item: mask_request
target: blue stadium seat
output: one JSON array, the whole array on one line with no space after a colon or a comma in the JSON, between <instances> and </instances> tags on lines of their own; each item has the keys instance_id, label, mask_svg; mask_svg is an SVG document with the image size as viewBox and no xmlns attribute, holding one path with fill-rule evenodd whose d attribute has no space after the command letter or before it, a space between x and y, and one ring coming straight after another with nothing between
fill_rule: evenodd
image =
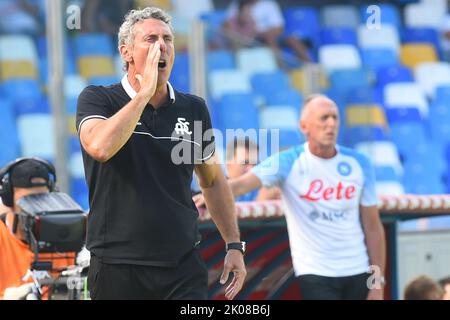
<instances>
[{"instance_id":1,"label":"blue stadium seat","mask_svg":"<svg viewBox=\"0 0 450 320\"><path fill-rule=\"evenodd\" d=\"M346 44L337 44L333 45L324 45L319 48L318 53L319 61L325 71L329 74L336 70L347 69L358 69L362 67L362 63L359 50L357 46L350 45Z\"/></svg>"},{"instance_id":2,"label":"blue stadium seat","mask_svg":"<svg viewBox=\"0 0 450 320\"><path fill-rule=\"evenodd\" d=\"M70 137L69 139L68 158L68 166L71 178L84 178L85 176L82 156L80 143L78 137Z\"/></svg>"},{"instance_id":3,"label":"blue stadium seat","mask_svg":"<svg viewBox=\"0 0 450 320\"><path fill-rule=\"evenodd\" d=\"M84 78L77 74L78 75L66 75L64 79L64 93L66 97L73 97L78 98L79 95L88 85L87 81Z\"/></svg>"},{"instance_id":4,"label":"blue stadium seat","mask_svg":"<svg viewBox=\"0 0 450 320\"><path fill-rule=\"evenodd\" d=\"M39 65L40 73L42 81L47 82L48 80L48 69L47 71L48 62L47 40L45 36L40 36L37 40L37 48L39 59ZM66 75L71 74L77 74L77 67L75 61L75 57L74 55L72 42L65 40L65 71Z\"/></svg>"},{"instance_id":5,"label":"blue stadium seat","mask_svg":"<svg viewBox=\"0 0 450 320\"><path fill-rule=\"evenodd\" d=\"M321 90L321 93L325 95L335 102L338 107L338 109L344 111L346 104L346 96L344 96L337 90L333 87L329 87L329 88Z\"/></svg>"},{"instance_id":6,"label":"blue stadium seat","mask_svg":"<svg viewBox=\"0 0 450 320\"><path fill-rule=\"evenodd\" d=\"M412 159L409 161L405 161L404 166L405 173L403 179L405 189L407 193L418 194L443 194L445 190L441 174L432 163L432 159L428 157L429 161L423 162L417 159Z\"/></svg>"},{"instance_id":7,"label":"blue stadium seat","mask_svg":"<svg viewBox=\"0 0 450 320\"><path fill-rule=\"evenodd\" d=\"M375 173L376 181L395 181L400 182L399 176L398 175L394 167L390 166L375 166L374 169L375 169Z\"/></svg>"},{"instance_id":8,"label":"blue stadium seat","mask_svg":"<svg viewBox=\"0 0 450 320\"><path fill-rule=\"evenodd\" d=\"M393 141L402 156L409 153L411 149L415 148L416 145L420 143L428 143L429 139L424 126L422 122L410 122L404 121L402 122L397 122L390 124L390 129L392 141Z\"/></svg>"},{"instance_id":9,"label":"blue stadium seat","mask_svg":"<svg viewBox=\"0 0 450 320\"><path fill-rule=\"evenodd\" d=\"M442 53L440 36L438 30L431 28L406 27L402 30L401 37L403 43L429 43L433 45L436 51L440 54L442 59Z\"/></svg>"},{"instance_id":10,"label":"blue stadium seat","mask_svg":"<svg viewBox=\"0 0 450 320\"><path fill-rule=\"evenodd\" d=\"M47 56L47 41L45 36L42 36L38 37L36 42L39 59L46 58Z\"/></svg>"},{"instance_id":11,"label":"blue stadium seat","mask_svg":"<svg viewBox=\"0 0 450 320\"><path fill-rule=\"evenodd\" d=\"M39 36L36 42L39 59L48 58L47 40L46 36ZM73 60L74 58L73 46L72 42L68 41L67 37L64 46L65 44L65 54L66 62L69 58Z\"/></svg>"},{"instance_id":12,"label":"blue stadium seat","mask_svg":"<svg viewBox=\"0 0 450 320\"><path fill-rule=\"evenodd\" d=\"M436 88L434 102L443 102L450 101L450 85L441 85Z\"/></svg>"},{"instance_id":13,"label":"blue stadium seat","mask_svg":"<svg viewBox=\"0 0 450 320\"><path fill-rule=\"evenodd\" d=\"M277 64L275 55L273 51L266 47L258 47L254 48L245 48L239 49L236 53L236 63L239 70L251 76L256 73L269 72L273 72L278 70L279 68Z\"/></svg>"},{"instance_id":14,"label":"blue stadium seat","mask_svg":"<svg viewBox=\"0 0 450 320\"><path fill-rule=\"evenodd\" d=\"M259 127L258 108L255 102L255 96L252 94L224 94L220 101L220 116L222 116L222 124L224 126L220 129L241 129L245 130L249 129L253 129L257 130Z\"/></svg>"},{"instance_id":15,"label":"blue stadium seat","mask_svg":"<svg viewBox=\"0 0 450 320\"><path fill-rule=\"evenodd\" d=\"M380 10L380 14L381 24L389 24L393 25L398 29L402 26L401 20L401 16L399 11L395 5L386 3L377 3L376 7L377 6ZM366 11L370 5L363 5L361 8L361 21L363 22L368 21L369 17L370 17L374 14L373 10Z\"/></svg>"},{"instance_id":16,"label":"blue stadium seat","mask_svg":"<svg viewBox=\"0 0 450 320\"><path fill-rule=\"evenodd\" d=\"M339 28L323 28L320 32L320 45L341 44L348 44L352 45L357 46L357 38L355 30L351 28L346 28L343 27Z\"/></svg>"},{"instance_id":17,"label":"blue stadium seat","mask_svg":"<svg viewBox=\"0 0 450 320\"><path fill-rule=\"evenodd\" d=\"M407 67L400 65L395 65L393 66L383 67L378 70L377 75L377 84L382 87L389 83L394 82L413 82L414 78L411 70Z\"/></svg>"},{"instance_id":18,"label":"blue stadium seat","mask_svg":"<svg viewBox=\"0 0 450 320\"><path fill-rule=\"evenodd\" d=\"M252 89L248 75L238 70L217 70L212 72L208 76L209 92L213 99L219 99L223 94L230 93L251 93Z\"/></svg>"},{"instance_id":19,"label":"blue stadium seat","mask_svg":"<svg viewBox=\"0 0 450 320\"><path fill-rule=\"evenodd\" d=\"M439 176L432 175L434 176L426 175L428 176L412 177L404 178L403 182L405 189L406 193L421 195L440 195L445 193L445 187Z\"/></svg>"},{"instance_id":20,"label":"blue stadium seat","mask_svg":"<svg viewBox=\"0 0 450 320\"><path fill-rule=\"evenodd\" d=\"M358 42L360 48L388 48L398 53L400 50L401 43L397 28L392 25L383 25L379 28L370 28L365 24L361 24L358 28Z\"/></svg>"},{"instance_id":21,"label":"blue stadium seat","mask_svg":"<svg viewBox=\"0 0 450 320\"><path fill-rule=\"evenodd\" d=\"M34 99L41 96L40 88L38 82L34 80L27 80L11 79L13 80L8 80L0 84L0 92L3 97L9 97L13 101L16 99L25 99L27 98Z\"/></svg>"},{"instance_id":22,"label":"blue stadium seat","mask_svg":"<svg viewBox=\"0 0 450 320\"><path fill-rule=\"evenodd\" d=\"M38 56L35 44L33 40L30 36L24 35L12 35L14 34L6 35L1 34L0 37L0 59L3 61L26 61L30 62L34 65L37 65Z\"/></svg>"},{"instance_id":23,"label":"blue stadium seat","mask_svg":"<svg viewBox=\"0 0 450 320\"><path fill-rule=\"evenodd\" d=\"M68 115L75 115L77 110L77 104L78 98L76 97L67 97L65 101L66 105L66 111Z\"/></svg>"},{"instance_id":24,"label":"blue stadium seat","mask_svg":"<svg viewBox=\"0 0 450 320\"><path fill-rule=\"evenodd\" d=\"M269 95L275 92L283 90L290 87L290 79L282 70L278 70L273 72L261 73L254 74L250 79L253 90L255 93L264 96Z\"/></svg>"},{"instance_id":25,"label":"blue stadium seat","mask_svg":"<svg viewBox=\"0 0 450 320\"><path fill-rule=\"evenodd\" d=\"M332 27L349 27L356 28L360 23L360 19L358 11L356 7L350 4L337 4L333 5L329 4L331 5L326 5L321 8L321 18L323 26Z\"/></svg>"},{"instance_id":26,"label":"blue stadium seat","mask_svg":"<svg viewBox=\"0 0 450 320\"><path fill-rule=\"evenodd\" d=\"M361 87L366 88L370 86L368 73L362 69L349 69L347 70L342 70L334 71L330 76L330 82L332 87L339 92L344 96L347 96L350 92L356 88L360 88Z\"/></svg>"},{"instance_id":27,"label":"blue stadium seat","mask_svg":"<svg viewBox=\"0 0 450 320\"><path fill-rule=\"evenodd\" d=\"M432 62L428 63L422 63L415 67L414 72L415 79L421 88L427 95L429 98L433 99L436 93L436 89L440 86L446 86L450 84L450 64L447 62Z\"/></svg>"},{"instance_id":28,"label":"blue stadium seat","mask_svg":"<svg viewBox=\"0 0 450 320\"><path fill-rule=\"evenodd\" d=\"M380 104L376 96L376 93L373 87L367 86L363 87L359 87L351 90L346 96L346 105L357 104L371 104L376 103Z\"/></svg>"},{"instance_id":29,"label":"blue stadium seat","mask_svg":"<svg viewBox=\"0 0 450 320\"><path fill-rule=\"evenodd\" d=\"M401 163L397 148L391 141L387 140L381 140L377 141L373 139L367 141L363 141L355 146L356 150L362 153L371 159L374 166L390 166L394 168L399 176L402 176L404 171ZM403 189L394 183L390 186L395 190L396 194L403 194Z\"/></svg>"},{"instance_id":30,"label":"blue stadium seat","mask_svg":"<svg viewBox=\"0 0 450 320\"><path fill-rule=\"evenodd\" d=\"M299 108L294 107L289 105L287 106L282 106L268 106L262 109L259 113L259 120L260 128L273 129L281 129L298 130Z\"/></svg>"},{"instance_id":31,"label":"blue stadium seat","mask_svg":"<svg viewBox=\"0 0 450 320\"><path fill-rule=\"evenodd\" d=\"M422 119L419 111L417 107L398 107L400 108L394 107L387 107L385 110L386 114L389 124L393 124L398 122L417 123L421 123Z\"/></svg>"},{"instance_id":32,"label":"blue stadium seat","mask_svg":"<svg viewBox=\"0 0 450 320\"><path fill-rule=\"evenodd\" d=\"M362 61L364 66L368 67L372 72L376 73L381 67L385 67L399 64L399 60L396 52L388 48L362 48L361 51L361 55Z\"/></svg>"},{"instance_id":33,"label":"blue stadium seat","mask_svg":"<svg viewBox=\"0 0 450 320\"><path fill-rule=\"evenodd\" d=\"M447 172L448 168L443 146L435 141L429 139L424 142L418 142L413 148L409 149L403 154L405 162L420 162L426 166L433 167L433 171L434 171L442 175Z\"/></svg>"},{"instance_id":34,"label":"blue stadium seat","mask_svg":"<svg viewBox=\"0 0 450 320\"><path fill-rule=\"evenodd\" d=\"M100 33L92 33L88 34L80 34L74 37L74 50L77 57L94 56L107 56L112 58L114 54L112 39L109 35Z\"/></svg>"},{"instance_id":35,"label":"blue stadium seat","mask_svg":"<svg viewBox=\"0 0 450 320\"><path fill-rule=\"evenodd\" d=\"M385 107L409 107L413 106L418 108L423 118L427 119L429 112L429 104L426 98L424 90L415 82L396 82L387 84L384 88L384 97Z\"/></svg>"},{"instance_id":36,"label":"blue stadium seat","mask_svg":"<svg viewBox=\"0 0 450 320\"><path fill-rule=\"evenodd\" d=\"M305 141L304 136L300 134L299 130L291 130L283 129L279 131L280 143L280 149L284 149L289 147L298 145L304 142Z\"/></svg>"},{"instance_id":37,"label":"blue stadium seat","mask_svg":"<svg viewBox=\"0 0 450 320\"><path fill-rule=\"evenodd\" d=\"M0 149L0 167L3 167L6 163L20 156L19 152L20 148L17 131L16 124L13 107L12 103L8 100L0 98L0 119L1 123L0 128L0 139L2 146Z\"/></svg>"},{"instance_id":38,"label":"blue stadium seat","mask_svg":"<svg viewBox=\"0 0 450 320\"><path fill-rule=\"evenodd\" d=\"M289 105L299 109L303 104L303 97L300 92L296 91L297 90L287 88L283 90L278 90L273 92L270 90L266 90L266 94L265 97L267 105Z\"/></svg>"},{"instance_id":39,"label":"blue stadium seat","mask_svg":"<svg viewBox=\"0 0 450 320\"><path fill-rule=\"evenodd\" d=\"M48 83L49 74L48 73L48 60L45 58L40 58L38 63L39 73L39 79L44 83Z\"/></svg>"},{"instance_id":40,"label":"blue stadium seat","mask_svg":"<svg viewBox=\"0 0 450 320\"><path fill-rule=\"evenodd\" d=\"M50 114L34 113L27 113L18 117L17 122L17 126L18 134L21 144L22 156L34 156L41 157L45 159L53 159L55 154L55 149L53 128L53 119Z\"/></svg>"},{"instance_id":41,"label":"blue stadium seat","mask_svg":"<svg viewBox=\"0 0 450 320\"><path fill-rule=\"evenodd\" d=\"M190 92L190 76L189 57L187 53L178 53L175 60L170 78L170 82L175 89L182 92L186 92L186 93Z\"/></svg>"},{"instance_id":42,"label":"blue stadium seat","mask_svg":"<svg viewBox=\"0 0 450 320\"><path fill-rule=\"evenodd\" d=\"M120 82L120 78L119 80L116 76L103 76L99 77L93 77L89 79L88 80L89 85L102 86L109 86L117 83Z\"/></svg>"},{"instance_id":43,"label":"blue stadium seat","mask_svg":"<svg viewBox=\"0 0 450 320\"><path fill-rule=\"evenodd\" d=\"M71 179L71 194L74 200L86 211L89 207L89 195L87 186L85 180L85 178L73 178L75 179Z\"/></svg>"},{"instance_id":44,"label":"blue stadium seat","mask_svg":"<svg viewBox=\"0 0 450 320\"><path fill-rule=\"evenodd\" d=\"M46 97L42 96L38 98L29 98L18 100L14 103L14 107L16 118L26 114L35 114L39 113L44 114L51 114L51 107L49 101Z\"/></svg>"},{"instance_id":45,"label":"blue stadium seat","mask_svg":"<svg viewBox=\"0 0 450 320\"><path fill-rule=\"evenodd\" d=\"M387 139L387 134L384 128L380 127L372 126L357 126L349 128L342 128L341 131L343 131L343 141L345 146L349 147L353 147L357 144L361 142L386 141Z\"/></svg>"},{"instance_id":46,"label":"blue stadium seat","mask_svg":"<svg viewBox=\"0 0 450 320\"><path fill-rule=\"evenodd\" d=\"M209 71L225 69L235 69L236 65L234 60L234 56L232 52L228 50L219 50L215 51L209 51L207 54L207 70Z\"/></svg>"},{"instance_id":47,"label":"blue stadium seat","mask_svg":"<svg viewBox=\"0 0 450 320\"><path fill-rule=\"evenodd\" d=\"M48 67L48 59L46 58L40 58L39 61L39 73L41 81L45 83L48 83L49 78ZM74 75L78 73L77 68L73 59L67 58L65 60L65 74L68 75Z\"/></svg>"},{"instance_id":48,"label":"blue stadium seat","mask_svg":"<svg viewBox=\"0 0 450 320\"><path fill-rule=\"evenodd\" d=\"M429 110L429 119L430 127L433 139L437 142L443 144L450 142L450 101L440 101L431 103Z\"/></svg>"},{"instance_id":49,"label":"blue stadium seat","mask_svg":"<svg viewBox=\"0 0 450 320\"><path fill-rule=\"evenodd\" d=\"M69 143L68 154L70 155L76 153L81 152L81 148L79 138L77 137L73 137L73 136L69 138Z\"/></svg>"},{"instance_id":50,"label":"blue stadium seat","mask_svg":"<svg viewBox=\"0 0 450 320\"><path fill-rule=\"evenodd\" d=\"M320 18L318 12L314 7L309 7L306 6L302 7L293 7L283 10L285 21L285 36L294 36L300 39L306 39L312 42L313 46L318 45L319 34L320 24Z\"/></svg>"}]
</instances>

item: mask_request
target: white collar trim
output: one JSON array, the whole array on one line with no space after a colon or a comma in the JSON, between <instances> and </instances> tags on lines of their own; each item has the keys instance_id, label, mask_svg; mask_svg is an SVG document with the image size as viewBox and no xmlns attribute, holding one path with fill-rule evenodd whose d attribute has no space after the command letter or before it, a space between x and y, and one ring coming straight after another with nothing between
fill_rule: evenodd
<instances>
[{"instance_id":1,"label":"white collar trim","mask_svg":"<svg viewBox=\"0 0 450 320\"><path fill-rule=\"evenodd\" d=\"M131 99L134 99L137 94L137 93L133 88L129 82L127 76L128 78L128 74L125 74L121 81L121 83L124 89L128 95ZM169 90L169 96L172 104L173 103L175 102L175 95L174 90L170 82L167 82L168 92Z\"/></svg>"}]
</instances>

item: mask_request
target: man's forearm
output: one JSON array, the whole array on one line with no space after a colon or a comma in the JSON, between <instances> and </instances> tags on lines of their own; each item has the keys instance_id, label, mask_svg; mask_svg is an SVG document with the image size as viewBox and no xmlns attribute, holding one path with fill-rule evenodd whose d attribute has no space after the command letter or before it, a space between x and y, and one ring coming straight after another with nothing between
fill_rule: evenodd
<instances>
[{"instance_id":1,"label":"man's forearm","mask_svg":"<svg viewBox=\"0 0 450 320\"><path fill-rule=\"evenodd\" d=\"M262 184L258 177L251 173L252 172L248 172L243 175L237 178L232 179L228 180L228 184L234 197L238 197L239 196L250 192L254 190L262 187Z\"/></svg>"},{"instance_id":2,"label":"man's forearm","mask_svg":"<svg viewBox=\"0 0 450 320\"><path fill-rule=\"evenodd\" d=\"M226 243L240 241L240 237L234 200L227 182L223 176L222 176L216 180L212 186L202 189L207 206L212 218L216 225L222 237Z\"/></svg>"},{"instance_id":3,"label":"man's forearm","mask_svg":"<svg viewBox=\"0 0 450 320\"><path fill-rule=\"evenodd\" d=\"M366 243L369 257L369 261L371 266L375 266L379 268L381 273L380 276L384 276L385 272L386 258L386 247L384 229L381 223L376 227L366 230Z\"/></svg>"},{"instance_id":4,"label":"man's forearm","mask_svg":"<svg viewBox=\"0 0 450 320\"><path fill-rule=\"evenodd\" d=\"M148 101L145 97L141 97L139 94L112 117L104 121L99 121L93 128L89 128L88 132L87 132L81 136L82 142L89 154L98 160L103 161L107 161L112 157L124 146L131 136Z\"/></svg>"}]
</instances>

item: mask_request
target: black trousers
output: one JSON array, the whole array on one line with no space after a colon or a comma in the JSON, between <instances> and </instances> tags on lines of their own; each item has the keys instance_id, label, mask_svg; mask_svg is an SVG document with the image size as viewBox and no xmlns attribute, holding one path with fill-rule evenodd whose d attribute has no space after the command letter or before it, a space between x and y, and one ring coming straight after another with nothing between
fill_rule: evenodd
<instances>
[{"instance_id":1,"label":"black trousers","mask_svg":"<svg viewBox=\"0 0 450 320\"><path fill-rule=\"evenodd\" d=\"M202 259L198 250L194 249L191 253L186 256L176 267L158 267L123 264L107 264L102 262L100 258L92 255L88 276L88 285L90 292L91 300L154 300L207 300L208 276L207 269Z\"/></svg>"},{"instance_id":2,"label":"black trousers","mask_svg":"<svg viewBox=\"0 0 450 320\"><path fill-rule=\"evenodd\" d=\"M330 277L308 274L297 277L302 297L306 300L366 300L369 290L367 285L367 281L370 275L369 273L363 273L354 276L338 277Z\"/></svg>"}]
</instances>

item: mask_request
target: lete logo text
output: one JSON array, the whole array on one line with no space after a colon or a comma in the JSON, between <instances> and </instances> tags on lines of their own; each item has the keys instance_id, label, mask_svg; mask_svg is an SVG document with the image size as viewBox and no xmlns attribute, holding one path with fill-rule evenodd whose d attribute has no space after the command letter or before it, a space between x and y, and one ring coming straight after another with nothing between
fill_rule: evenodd
<instances>
[{"instance_id":1,"label":"lete logo text","mask_svg":"<svg viewBox=\"0 0 450 320\"><path fill-rule=\"evenodd\" d=\"M343 186L342 182L340 182L335 186L325 186L324 182L320 179L316 179L311 182L308 190L306 194L299 196L303 199L311 201L316 201L323 200L327 201L334 200L340 200L344 199L348 200L352 199L355 195L356 190L355 186L350 185L346 187Z\"/></svg>"}]
</instances>

